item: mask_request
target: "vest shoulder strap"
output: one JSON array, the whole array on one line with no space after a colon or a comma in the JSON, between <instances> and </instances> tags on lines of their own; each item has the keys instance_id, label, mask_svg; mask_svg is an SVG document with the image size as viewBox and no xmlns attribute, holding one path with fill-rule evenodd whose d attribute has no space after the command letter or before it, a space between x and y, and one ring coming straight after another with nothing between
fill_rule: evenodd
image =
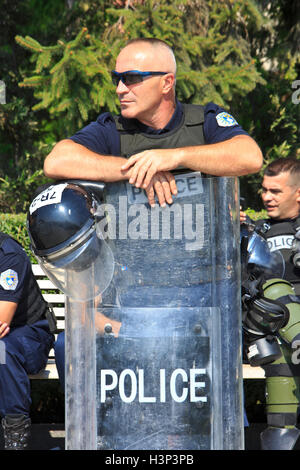
<instances>
[{"instance_id":1,"label":"vest shoulder strap","mask_svg":"<svg viewBox=\"0 0 300 470\"><path fill-rule=\"evenodd\" d=\"M202 124L204 121L204 106L200 105L188 104L182 104L184 112L184 124L188 126L192 126ZM137 123L135 119L128 119L124 118L120 115L112 115L113 119L114 119L117 130L121 132L134 132L137 128Z\"/></svg>"},{"instance_id":2,"label":"vest shoulder strap","mask_svg":"<svg viewBox=\"0 0 300 470\"><path fill-rule=\"evenodd\" d=\"M137 127L137 125L134 119L128 119L124 118L120 115L112 115L113 119L114 119L117 131L122 132L134 132L134 131Z\"/></svg>"},{"instance_id":3,"label":"vest shoulder strap","mask_svg":"<svg viewBox=\"0 0 300 470\"><path fill-rule=\"evenodd\" d=\"M204 122L204 106L200 105L188 104L183 104L184 111L185 117L185 124L189 126L196 125L200 124Z\"/></svg>"}]
</instances>

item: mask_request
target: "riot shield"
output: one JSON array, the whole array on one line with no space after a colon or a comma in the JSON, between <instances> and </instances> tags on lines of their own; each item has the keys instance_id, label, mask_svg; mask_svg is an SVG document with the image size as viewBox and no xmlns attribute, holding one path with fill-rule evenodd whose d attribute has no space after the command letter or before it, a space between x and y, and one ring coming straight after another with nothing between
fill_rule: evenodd
<instances>
[{"instance_id":1,"label":"riot shield","mask_svg":"<svg viewBox=\"0 0 300 470\"><path fill-rule=\"evenodd\" d=\"M66 320L66 449L244 449L242 390L240 282L239 225L239 203L238 184L236 178L203 178L197 172L176 175L178 194L171 206L150 208L143 192L126 183L106 184L104 200L97 209L97 231L109 246L114 258L114 273L109 285L100 298L83 301L68 298ZM76 285L76 273L72 273L71 282ZM97 283L90 275L86 282ZM118 325L117 333L112 329L114 324Z\"/></svg>"}]
</instances>

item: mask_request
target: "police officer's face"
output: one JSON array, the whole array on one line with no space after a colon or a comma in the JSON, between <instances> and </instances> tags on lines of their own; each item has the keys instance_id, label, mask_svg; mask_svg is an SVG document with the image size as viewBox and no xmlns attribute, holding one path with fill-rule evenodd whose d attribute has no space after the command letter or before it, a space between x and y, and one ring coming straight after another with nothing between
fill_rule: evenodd
<instances>
[{"instance_id":1,"label":"police officer's face","mask_svg":"<svg viewBox=\"0 0 300 470\"><path fill-rule=\"evenodd\" d=\"M296 218L299 214L300 200L300 190L296 185L291 185L290 176L287 171L276 176L264 176L262 186L262 200L269 216L274 219Z\"/></svg>"},{"instance_id":2,"label":"police officer's face","mask_svg":"<svg viewBox=\"0 0 300 470\"><path fill-rule=\"evenodd\" d=\"M151 127L156 127L155 122L161 108L163 100L167 90L168 82L171 78L174 84L174 77L170 73L166 75L150 76L138 83L126 85L120 80L116 90L120 103L122 116L129 119L134 118ZM116 62L116 71L120 73L131 70L169 72L171 67L170 62L165 53L159 54L159 50L155 49L148 44L141 45L140 43L130 45L124 48L120 53Z\"/></svg>"}]
</instances>

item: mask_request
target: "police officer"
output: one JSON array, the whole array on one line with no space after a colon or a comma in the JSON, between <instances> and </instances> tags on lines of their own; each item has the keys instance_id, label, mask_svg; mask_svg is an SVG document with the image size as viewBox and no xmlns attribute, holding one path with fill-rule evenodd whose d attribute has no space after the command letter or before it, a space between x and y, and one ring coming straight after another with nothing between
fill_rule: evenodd
<instances>
[{"instance_id":1,"label":"police officer","mask_svg":"<svg viewBox=\"0 0 300 470\"><path fill-rule=\"evenodd\" d=\"M300 302L300 265L294 260L298 259L295 246L295 237L300 236L300 161L292 158L279 158L265 168L262 186L262 200L268 214L269 218L255 222L256 227L263 232L267 240L271 252L281 251L285 261L285 272L283 277L293 285L296 296L279 299L288 306L295 302ZM266 396L268 429L261 435L262 448L269 449L277 449L281 448L288 449L293 447L299 435L298 431L295 427L297 419L300 396L300 369L298 364L293 363L293 351L287 348L283 340L281 347L283 353L281 358L270 364L264 366L266 377ZM246 214L241 212L240 222L246 221Z\"/></svg>"},{"instance_id":2,"label":"police officer","mask_svg":"<svg viewBox=\"0 0 300 470\"><path fill-rule=\"evenodd\" d=\"M31 264L29 259L21 245L9 236L0 231L0 412L4 434L5 450L23 450L28 446L31 421L29 415L31 401L30 392L30 381L28 375L37 373L46 366L49 350L53 347L54 337L49 328L49 321L53 320L47 304L43 298L31 269Z\"/></svg>"},{"instance_id":3,"label":"police officer","mask_svg":"<svg viewBox=\"0 0 300 470\"><path fill-rule=\"evenodd\" d=\"M216 104L210 103L205 106L184 105L177 100L175 92L176 74L176 63L172 49L164 41L148 38L131 40L121 51L116 60L116 70L112 71L112 79L116 86L116 92L121 106L121 116L113 116L109 113L103 113L94 121L70 138L58 142L44 161L44 174L53 179L75 178L105 182L126 181L135 186L144 189L151 205L155 204L154 194L162 206L173 201L173 197L177 192L174 176L171 172L179 168L186 168L216 176L239 176L259 171L262 164L262 154L257 144L239 125L235 119Z\"/></svg>"}]
</instances>

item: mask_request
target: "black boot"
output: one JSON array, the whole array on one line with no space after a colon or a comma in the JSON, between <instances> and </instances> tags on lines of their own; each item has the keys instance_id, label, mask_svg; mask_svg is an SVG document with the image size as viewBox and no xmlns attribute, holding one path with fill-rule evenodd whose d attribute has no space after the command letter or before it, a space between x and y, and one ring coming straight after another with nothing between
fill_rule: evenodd
<instances>
[{"instance_id":1,"label":"black boot","mask_svg":"<svg viewBox=\"0 0 300 470\"><path fill-rule=\"evenodd\" d=\"M30 434L31 419L21 414L11 414L5 416L2 420L2 425L4 432L4 436L5 450L25 450L28 445Z\"/></svg>"}]
</instances>

